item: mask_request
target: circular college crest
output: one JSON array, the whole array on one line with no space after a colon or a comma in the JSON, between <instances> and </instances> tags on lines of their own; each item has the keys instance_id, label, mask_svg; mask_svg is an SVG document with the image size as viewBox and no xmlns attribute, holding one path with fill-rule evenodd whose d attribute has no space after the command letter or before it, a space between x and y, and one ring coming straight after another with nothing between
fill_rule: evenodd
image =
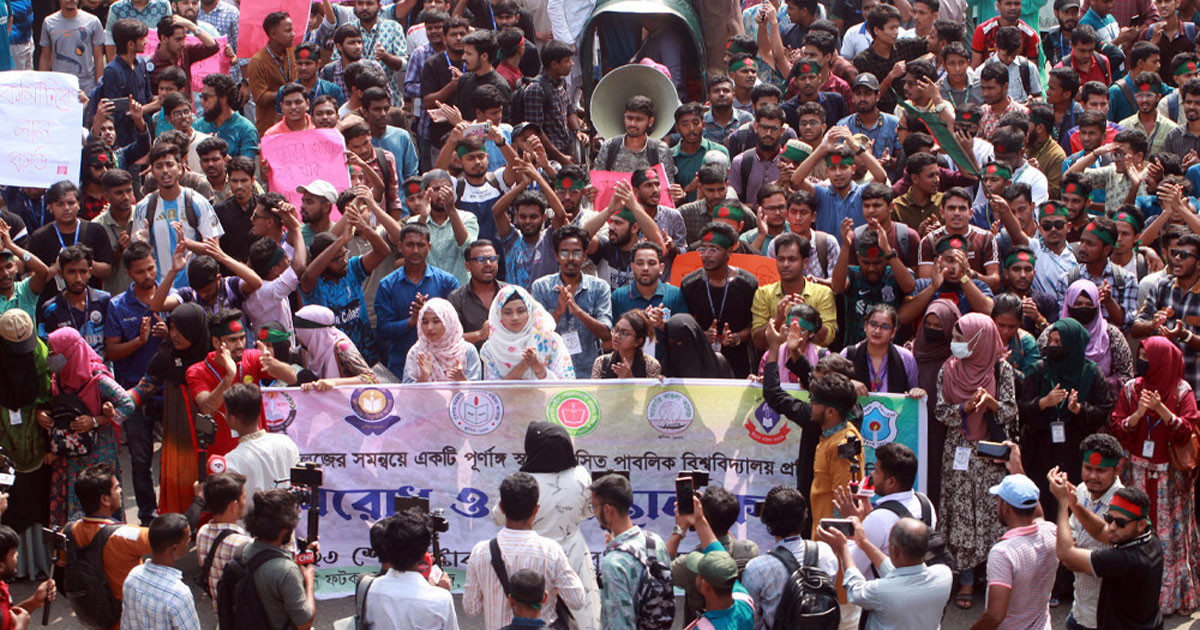
<instances>
[{"instance_id":1,"label":"circular college crest","mask_svg":"<svg viewBox=\"0 0 1200 630\"><path fill-rule=\"evenodd\" d=\"M588 434L596 428L600 418L599 402L589 393L579 390L565 390L552 397L547 406L547 415L548 421L563 426L573 438Z\"/></svg>"},{"instance_id":2,"label":"circular college crest","mask_svg":"<svg viewBox=\"0 0 1200 630\"><path fill-rule=\"evenodd\" d=\"M297 416L297 407L295 402L288 393L280 391L269 391L264 393L263 405L268 431L274 433L284 433Z\"/></svg>"},{"instance_id":3,"label":"circular college crest","mask_svg":"<svg viewBox=\"0 0 1200 630\"><path fill-rule=\"evenodd\" d=\"M658 432L669 435L677 435L686 431L695 419L695 409L693 404L687 396L677 391L665 391L653 397L647 406L646 417L649 422Z\"/></svg>"},{"instance_id":4,"label":"circular college crest","mask_svg":"<svg viewBox=\"0 0 1200 630\"><path fill-rule=\"evenodd\" d=\"M862 433L865 445L874 449L896 440L898 436L897 423L898 413L877 400L867 404L863 409Z\"/></svg>"},{"instance_id":5,"label":"circular college crest","mask_svg":"<svg viewBox=\"0 0 1200 630\"><path fill-rule=\"evenodd\" d=\"M392 396L384 390L373 388L355 389L351 397L350 401L353 412L365 421L372 422L383 419L391 412L394 402Z\"/></svg>"},{"instance_id":6,"label":"circular college crest","mask_svg":"<svg viewBox=\"0 0 1200 630\"><path fill-rule=\"evenodd\" d=\"M744 426L747 430L749 435L754 441L764 444L772 445L782 443L787 437L789 430L786 421L764 401L756 408L751 416L747 418Z\"/></svg>"},{"instance_id":7,"label":"circular college crest","mask_svg":"<svg viewBox=\"0 0 1200 630\"><path fill-rule=\"evenodd\" d=\"M454 393L449 403L448 410L449 416L454 425L462 432L472 435L484 435L492 432L500 425L503 415L503 405L499 396L491 392L479 390L469 390Z\"/></svg>"}]
</instances>

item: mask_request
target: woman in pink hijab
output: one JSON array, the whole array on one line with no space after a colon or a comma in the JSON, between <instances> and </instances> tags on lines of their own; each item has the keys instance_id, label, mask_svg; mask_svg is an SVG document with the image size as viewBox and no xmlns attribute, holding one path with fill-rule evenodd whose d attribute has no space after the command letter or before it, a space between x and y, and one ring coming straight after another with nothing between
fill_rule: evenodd
<instances>
[{"instance_id":1,"label":"woman in pink hijab","mask_svg":"<svg viewBox=\"0 0 1200 630\"><path fill-rule=\"evenodd\" d=\"M456 310L450 302L441 298L434 298L427 301L421 309L418 318L418 339L408 353L402 382L434 382L480 380L482 372L479 355L473 344L467 343L463 338L463 329Z\"/></svg>"},{"instance_id":2,"label":"woman in pink hijab","mask_svg":"<svg viewBox=\"0 0 1200 630\"><path fill-rule=\"evenodd\" d=\"M1004 441L1011 435L1018 419L1013 367L1003 360L1004 346L994 321L984 313L971 313L960 318L953 326L950 346L951 356L941 368L937 383L936 421L948 426L943 456L941 497L937 521L956 569L961 572L956 603L960 608L971 608L975 568L986 560L991 546L1005 533L1005 527L996 516L996 499L989 494L989 488L1000 483L1006 473L1005 466L975 455L976 444L981 440Z\"/></svg>"},{"instance_id":3,"label":"woman in pink hijab","mask_svg":"<svg viewBox=\"0 0 1200 630\"><path fill-rule=\"evenodd\" d=\"M334 386L378 382L375 375L351 339L334 325L335 319L334 313L327 306L309 305L298 310L293 317L296 337L305 350L305 362L308 370L314 374L318 380L304 383L302 389L324 391ZM259 340L268 343L281 340L272 338L271 328L264 327L259 329Z\"/></svg>"},{"instance_id":4,"label":"woman in pink hijab","mask_svg":"<svg viewBox=\"0 0 1200 630\"><path fill-rule=\"evenodd\" d=\"M86 342L75 328L64 327L49 333L48 340L50 354L45 362L53 374L53 396L49 409L37 412L37 422L51 433L51 453L48 457L52 464L50 524L60 525L83 516L83 510L74 491L75 481L81 471L94 464L109 464L119 473L117 424L134 410L133 400L115 380L101 358Z\"/></svg>"}]
</instances>

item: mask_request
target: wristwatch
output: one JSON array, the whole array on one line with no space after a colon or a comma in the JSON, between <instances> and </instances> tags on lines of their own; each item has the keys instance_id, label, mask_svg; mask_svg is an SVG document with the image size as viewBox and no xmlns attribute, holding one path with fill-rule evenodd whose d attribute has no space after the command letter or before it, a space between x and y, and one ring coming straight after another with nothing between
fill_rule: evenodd
<instances>
[{"instance_id":1,"label":"wristwatch","mask_svg":"<svg viewBox=\"0 0 1200 630\"><path fill-rule=\"evenodd\" d=\"M32 259L33 255L28 251L25 251L22 256L22 261L24 262L28 262Z\"/></svg>"},{"instance_id":2,"label":"wristwatch","mask_svg":"<svg viewBox=\"0 0 1200 630\"><path fill-rule=\"evenodd\" d=\"M891 251L884 255L884 260L890 260L897 257L898 256L896 252L895 251Z\"/></svg>"},{"instance_id":3,"label":"wristwatch","mask_svg":"<svg viewBox=\"0 0 1200 630\"><path fill-rule=\"evenodd\" d=\"M685 530L676 524L671 531L672 535L677 535L683 538L686 534Z\"/></svg>"},{"instance_id":4,"label":"wristwatch","mask_svg":"<svg viewBox=\"0 0 1200 630\"><path fill-rule=\"evenodd\" d=\"M864 145L860 145L858 149L854 151L854 155L858 155L866 151L866 146Z\"/></svg>"}]
</instances>

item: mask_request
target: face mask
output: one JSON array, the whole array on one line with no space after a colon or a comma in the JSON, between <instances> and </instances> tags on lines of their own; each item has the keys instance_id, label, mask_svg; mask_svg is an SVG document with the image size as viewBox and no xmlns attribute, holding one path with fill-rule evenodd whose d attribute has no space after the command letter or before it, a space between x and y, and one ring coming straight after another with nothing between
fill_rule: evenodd
<instances>
[{"instance_id":1,"label":"face mask","mask_svg":"<svg viewBox=\"0 0 1200 630\"><path fill-rule=\"evenodd\" d=\"M950 345L953 356L960 359L967 359L971 354L969 342L958 342L952 341Z\"/></svg>"},{"instance_id":2,"label":"face mask","mask_svg":"<svg viewBox=\"0 0 1200 630\"><path fill-rule=\"evenodd\" d=\"M1146 359L1137 358L1135 362L1135 376L1144 377L1148 373L1149 367L1149 361Z\"/></svg>"},{"instance_id":3,"label":"face mask","mask_svg":"<svg viewBox=\"0 0 1200 630\"><path fill-rule=\"evenodd\" d=\"M47 367L52 373L59 373L64 369L67 363L66 355L56 354L51 356L47 357L46 361Z\"/></svg>"},{"instance_id":4,"label":"face mask","mask_svg":"<svg viewBox=\"0 0 1200 630\"><path fill-rule=\"evenodd\" d=\"M1065 346L1057 345L1052 346L1048 346L1044 349L1044 353L1049 360L1054 361L1060 361L1064 359L1067 352Z\"/></svg>"},{"instance_id":5,"label":"face mask","mask_svg":"<svg viewBox=\"0 0 1200 630\"><path fill-rule=\"evenodd\" d=\"M1068 312L1069 316L1075 319L1085 326L1090 325L1095 319L1098 314L1098 307L1069 307Z\"/></svg>"},{"instance_id":6,"label":"face mask","mask_svg":"<svg viewBox=\"0 0 1200 630\"><path fill-rule=\"evenodd\" d=\"M925 327L924 330L925 338L927 342L937 344L942 342L945 338L945 331Z\"/></svg>"}]
</instances>

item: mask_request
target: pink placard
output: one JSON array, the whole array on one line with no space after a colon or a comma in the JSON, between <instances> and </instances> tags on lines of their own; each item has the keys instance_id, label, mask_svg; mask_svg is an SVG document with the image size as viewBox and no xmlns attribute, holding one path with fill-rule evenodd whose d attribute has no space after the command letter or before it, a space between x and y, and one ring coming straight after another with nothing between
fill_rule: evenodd
<instances>
[{"instance_id":1,"label":"pink placard","mask_svg":"<svg viewBox=\"0 0 1200 630\"><path fill-rule=\"evenodd\" d=\"M229 59L224 52L228 40L226 36L215 37L218 44L218 52L202 60L194 62L191 67L191 90L196 93L200 92L202 88L202 80L211 73L228 74L231 67ZM145 51L138 56L148 60L152 58L160 42L156 30L152 29L147 34ZM185 37L185 44L189 45L200 44L200 39L190 34Z\"/></svg>"},{"instance_id":2,"label":"pink placard","mask_svg":"<svg viewBox=\"0 0 1200 630\"><path fill-rule=\"evenodd\" d=\"M261 145L262 156L270 165L270 190L281 193L296 207L300 207L301 194L295 191L297 187L319 179L329 182L340 192L350 187L349 173L346 166L344 140L342 135L334 129L313 129L272 135L262 138Z\"/></svg>"},{"instance_id":3,"label":"pink placard","mask_svg":"<svg viewBox=\"0 0 1200 630\"><path fill-rule=\"evenodd\" d=\"M263 27L264 18L269 14L276 11L285 11L291 16L295 35L293 45L299 44L302 40L306 27L312 4L311 0L284 0L262 1L257 0L253 2L243 2L240 8L239 23L238 52L239 58L247 59L251 57L266 45L267 37Z\"/></svg>"},{"instance_id":4,"label":"pink placard","mask_svg":"<svg viewBox=\"0 0 1200 630\"><path fill-rule=\"evenodd\" d=\"M598 193L593 207L599 212L607 207L614 193L616 183L620 181L631 182L631 173L614 171L592 170L590 174L591 186L595 188ZM674 203L669 194L669 182L666 177L665 170L661 163L654 166L658 174L661 184L659 205L674 207Z\"/></svg>"}]
</instances>

